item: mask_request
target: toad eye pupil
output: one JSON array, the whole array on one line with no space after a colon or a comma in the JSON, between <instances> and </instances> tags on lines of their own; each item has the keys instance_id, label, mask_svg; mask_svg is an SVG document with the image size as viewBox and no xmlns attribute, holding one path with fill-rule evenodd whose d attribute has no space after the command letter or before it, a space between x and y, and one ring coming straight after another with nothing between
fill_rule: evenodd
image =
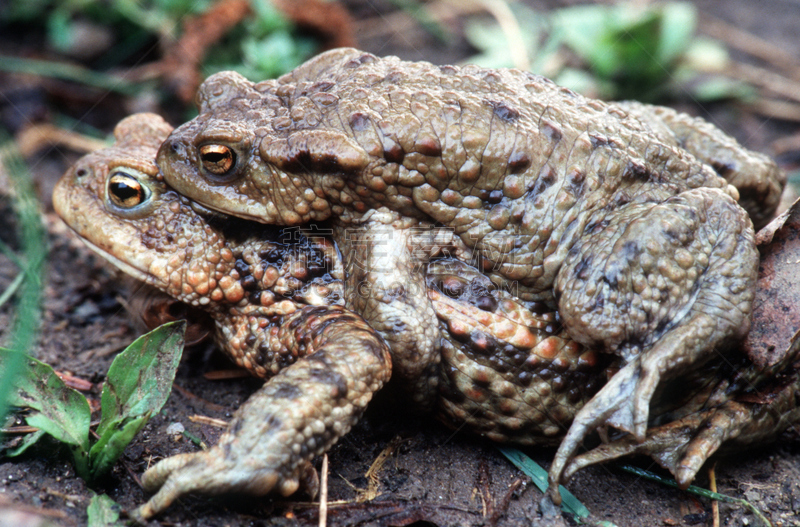
<instances>
[{"instance_id":1,"label":"toad eye pupil","mask_svg":"<svg viewBox=\"0 0 800 527\"><path fill-rule=\"evenodd\" d=\"M117 206L121 208L133 208L142 203L146 198L146 190L137 180L129 176L122 174L114 174L109 180L108 191L109 199Z\"/></svg>"},{"instance_id":2,"label":"toad eye pupil","mask_svg":"<svg viewBox=\"0 0 800 527\"><path fill-rule=\"evenodd\" d=\"M127 201L140 195L140 190L130 186L125 183L118 182L111 185L112 192L119 200L123 201Z\"/></svg>"},{"instance_id":3,"label":"toad eye pupil","mask_svg":"<svg viewBox=\"0 0 800 527\"><path fill-rule=\"evenodd\" d=\"M225 175L234 167L236 160L235 152L230 148L224 145L211 144L202 146L199 150L200 157L204 169L211 174L216 175Z\"/></svg>"}]
</instances>

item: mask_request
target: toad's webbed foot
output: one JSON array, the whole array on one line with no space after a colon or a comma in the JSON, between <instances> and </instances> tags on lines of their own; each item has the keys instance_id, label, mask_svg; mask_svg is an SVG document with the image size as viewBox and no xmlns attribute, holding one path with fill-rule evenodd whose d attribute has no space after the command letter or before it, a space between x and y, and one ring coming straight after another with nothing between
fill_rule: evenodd
<instances>
[{"instance_id":1,"label":"toad's webbed foot","mask_svg":"<svg viewBox=\"0 0 800 527\"><path fill-rule=\"evenodd\" d=\"M748 402L729 400L717 407L692 413L666 424L648 429L645 440L641 442L629 434L593 449L572 459L564 469L564 476L567 480L576 472L590 465L634 454L645 454L672 473L681 489L688 487L705 462L725 443L734 447L750 444L755 444L775 435L786 428L787 423L796 422L800 413L797 396L800 385L800 376L795 371L793 381L774 392L764 396L764 402Z\"/></svg>"},{"instance_id":2,"label":"toad's webbed foot","mask_svg":"<svg viewBox=\"0 0 800 527\"><path fill-rule=\"evenodd\" d=\"M574 248L558 275L556 290L560 311L571 336L588 347L604 349L621 356L627 364L579 411L556 455L550 474L552 489L564 480L564 471L583 439L596 428L606 425L631 433L638 440L645 440L651 399L661 380L674 377L711 358L720 345L747 332L757 270L758 256L753 244L753 230L745 212L723 193L714 189L695 189L678 195L658 204L632 203L610 213L611 218L588 227L585 239Z\"/></svg>"},{"instance_id":3,"label":"toad's webbed foot","mask_svg":"<svg viewBox=\"0 0 800 527\"><path fill-rule=\"evenodd\" d=\"M226 457L227 453L221 448L215 446L205 452L181 454L165 459L147 471L141 480L146 491L158 491L147 503L135 510L133 516L144 520L149 519L168 507L175 499L190 492L204 493L209 495L238 492L256 495L262 495L275 491L285 496L293 493L302 485L310 495L315 495L318 489L318 476L314 467L308 461L299 464L292 471L282 471L280 465L280 452L271 458L247 459Z\"/></svg>"},{"instance_id":4,"label":"toad's webbed foot","mask_svg":"<svg viewBox=\"0 0 800 527\"><path fill-rule=\"evenodd\" d=\"M355 424L373 395L391 376L391 360L385 343L360 317L339 307L310 307L299 311L287 319L281 330L290 334L286 337L304 346L309 353L268 381L240 407L218 444L207 451L176 456L162 461L147 471L142 478L146 491L159 491L134 514L141 518L149 518L169 506L175 499L189 492L212 494L239 492L260 495L275 491L287 496L297 490L302 480L309 480L309 461L329 448Z\"/></svg>"}]
</instances>

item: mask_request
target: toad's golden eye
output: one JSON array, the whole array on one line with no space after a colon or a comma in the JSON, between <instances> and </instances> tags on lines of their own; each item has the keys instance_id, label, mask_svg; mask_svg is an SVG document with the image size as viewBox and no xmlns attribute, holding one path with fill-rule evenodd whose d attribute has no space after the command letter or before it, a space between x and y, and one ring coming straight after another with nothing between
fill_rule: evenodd
<instances>
[{"instance_id":1,"label":"toad's golden eye","mask_svg":"<svg viewBox=\"0 0 800 527\"><path fill-rule=\"evenodd\" d=\"M236 153L229 147L224 145L214 144L200 146L199 153L203 168L209 173L213 175L222 176L227 174L234 168L236 161Z\"/></svg>"},{"instance_id":2,"label":"toad's golden eye","mask_svg":"<svg viewBox=\"0 0 800 527\"><path fill-rule=\"evenodd\" d=\"M144 186L135 178L123 172L115 172L109 177L108 184L108 196L111 202L116 206L123 209L131 209L143 203L149 198L150 192L148 188Z\"/></svg>"}]
</instances>

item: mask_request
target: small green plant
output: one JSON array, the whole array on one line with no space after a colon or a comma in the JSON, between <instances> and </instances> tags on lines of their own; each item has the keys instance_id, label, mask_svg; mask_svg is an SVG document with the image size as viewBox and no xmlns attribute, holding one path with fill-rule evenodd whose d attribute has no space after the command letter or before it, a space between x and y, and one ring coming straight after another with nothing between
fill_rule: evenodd
<instances>
[{"instance_id":1,"label":"small green plant","mask_svg":"<svg viewBox=\"0 0 800 527\"><path fill-rule=\"evenodd\" d=\"M270 2L256 1L250 3L253 14L244 21L220 43L212 48L205 61L203 71L205 75L225 70L234 70L251 80L256 81L276 77L294 68L313 55L320 47L313 38L303 36L294 30L294 24Z\"/></svg>"},{"instance_id":2,"label":"small green plant","mask_svg":"<svg viewBox=\"0 0 800 527\"><path fill-rule=\"evenodd\" d=\"M562 34L565 43L586 62L597 77L603 81L613 83L614 89L613 98L625 98L654 99L671 79L679 59L688 49L692 41L696 23L696 10L690 3L673 2L644 7L627 4L611 6L578 6L558 11L554 19L556 30Z\"/></svg>"},{"instance_id":3,"label":"small green plant","mask_svg":"<svg viewBox=\"0 0 800 527\"><path fill-rule=\"evenodd\" d=\"M87 27L110 36L109 48L98 57L87 59L94 71L83 73L91 84L111 84L111 89L137 92L128 83L105 79L98 73L120 65L152 49L155 39L166 45L179 39L187 17L200 15L213 6L212 0L113 0L109 2L35 0L13 4L0 15L0 25L18 23L43 28L46 39L51 48L67 55L74 54L86 37ZM275 77L292 69L313 55L319 48L318 41L295 30L295 24L269 1L254 0L250 2L251 13L223 39L211 48L202 65L203 76L227 69L233 69L253 80L260 80ZM41 63L16 59L20 62L0 68L26 71L37 68ZM46 63L47 68L54 66L60 73L71 66ZM65 72L73 78L79 75L75 72Z\"/></svg>"},{"instance_id":4,"label":"small green plant","mask_svg":"<svg viewBox=\"0 0 800 527\"><path fill-rule=\"evenodd\" d=\"M522 32L518 44L530 60L530 70L551 78L557 83L591 96L612 100L631 99L654 101L686 91L695 99L706 101L728 97L746 97L752 93L744 85L720 75L728 61L727 51L716 41L695 37L697 14L695 7L687 2L668 2L643 5L631 2L612 5L579 5L542 14L520 5L515 5L510 10ZM465 25L465 33L470 42L483 52L468 60L489 67L507 67L520 65L510 63L511 54L509 39L500 25L474 20ZM583 63L581 69L564 52L566 48Z\"/></svg>"},{"instance_id":5,"label":"small green plant","mask_svg":"<svg viewBox=\"0 0 800 527\"><path fill-rule=\"evenodd\" d=\"M91 412L86 398L75 390L66 386L50 366L30 357L24 359L27 367L22 374L13 379L8 404L12 406L31 409L25 420L28 425L38 428L39 432L27 436L19 446L4 453L10 457L17 456L34 444L46 433L68 446L72 453L77 474L86 481L91 481L108 472L131 440L144 425L152 414L159 411L168 398L184 344L185 320L166 324L140 337L115 358L109 370L101 395L101 419L96 431L98 438L95 442L90 439L90 424ZM16 352L0 348L0 374Z\"/></svg>"}]
</instances>

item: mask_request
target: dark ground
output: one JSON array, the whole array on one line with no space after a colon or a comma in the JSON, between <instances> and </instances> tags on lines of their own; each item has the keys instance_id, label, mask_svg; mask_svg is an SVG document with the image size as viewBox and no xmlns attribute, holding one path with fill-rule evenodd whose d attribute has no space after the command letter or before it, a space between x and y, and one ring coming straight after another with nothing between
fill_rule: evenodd
<instances>
[{"instance_id":1,"label":"dark ground","mask_svg":"<svg viewBox=\"0 0 800 527\"><path fill-rule=\"evenodd\" d=\"M499 511L496 526L531 525L541 494L525 482L503 503L510 485L521 476L492 445L462 433L454 433L432 421L402 414L391 401L381 400L349 435L330 451L329 501L344 500L346 505L330 505L328 525L491 525L493 511ZM114 355L140 333L117 299L117 278L102 265L48 212L51 245L44 304L43 329L37 356L58 369L99 384ZM197 449L185 439L169 437L164 430L170 423L181 422L189 432L211 443L221 432L211 426L191 423L187 416L199 414L226 420L258 385L252 380L210 381L203 378L204 372L231 367L221 358L200 347L186 354L175 383L196 397L175 391L162 412L152 419L127 450L111 476L93 490L106 493L127 509L142 503L147 498L132 476L142 474L152 456L164 456ZM709 501L603 466L578 473L568 486L599 520L608 520L620 526L711 525ZM59 526L85 525L90 492L64 457L55 457L53 443L46 443L21 459L0 461L0 508L0 526L25 524L11 518L11 509L27 508L54 519ZM774 444L718 460L715 468L719 492L748 499L764 512L776 526L800 525L800 443L797 432L789 432ZM190 497L171 507L150 525L316 525L316 507L290 499L259 498L236 501ZM377 54L396 54L407 59L444 63L461 60L469 50L461 40L445 47L417 28L399 30L387 13L389 2L361 2L355 3L354 15L372 21L359 27L360 47ZM800 1L696 0L699 9L770 41L800 58ZM749 148L770 153L773 142L798 131L798 125L761 117L729 105L693 109L711 114L713 120ZM60 151L29 160L49 212L49 189L68 164L78 156ZM365 474L377 455L398 437L400 442L379 473L380 495L368 504L355 504L356 490L368 487ZM741 507L721 504L721 525L754 525L754 518ZM10 283L17 270L0 256L0 291ZM547 467L554 451L529 449L528 454ZM5 334L11 320L7 304L0 312L0 335ZM9 217L8 198L1 199L3 217ZM704 487L708 481L705 469L696 483ZM648 460L639 460L639 466L653 468ZM111 112L112 122L125 115ZM9 227L0 234L6 239Z\"/></svg>"}]
</instances>

